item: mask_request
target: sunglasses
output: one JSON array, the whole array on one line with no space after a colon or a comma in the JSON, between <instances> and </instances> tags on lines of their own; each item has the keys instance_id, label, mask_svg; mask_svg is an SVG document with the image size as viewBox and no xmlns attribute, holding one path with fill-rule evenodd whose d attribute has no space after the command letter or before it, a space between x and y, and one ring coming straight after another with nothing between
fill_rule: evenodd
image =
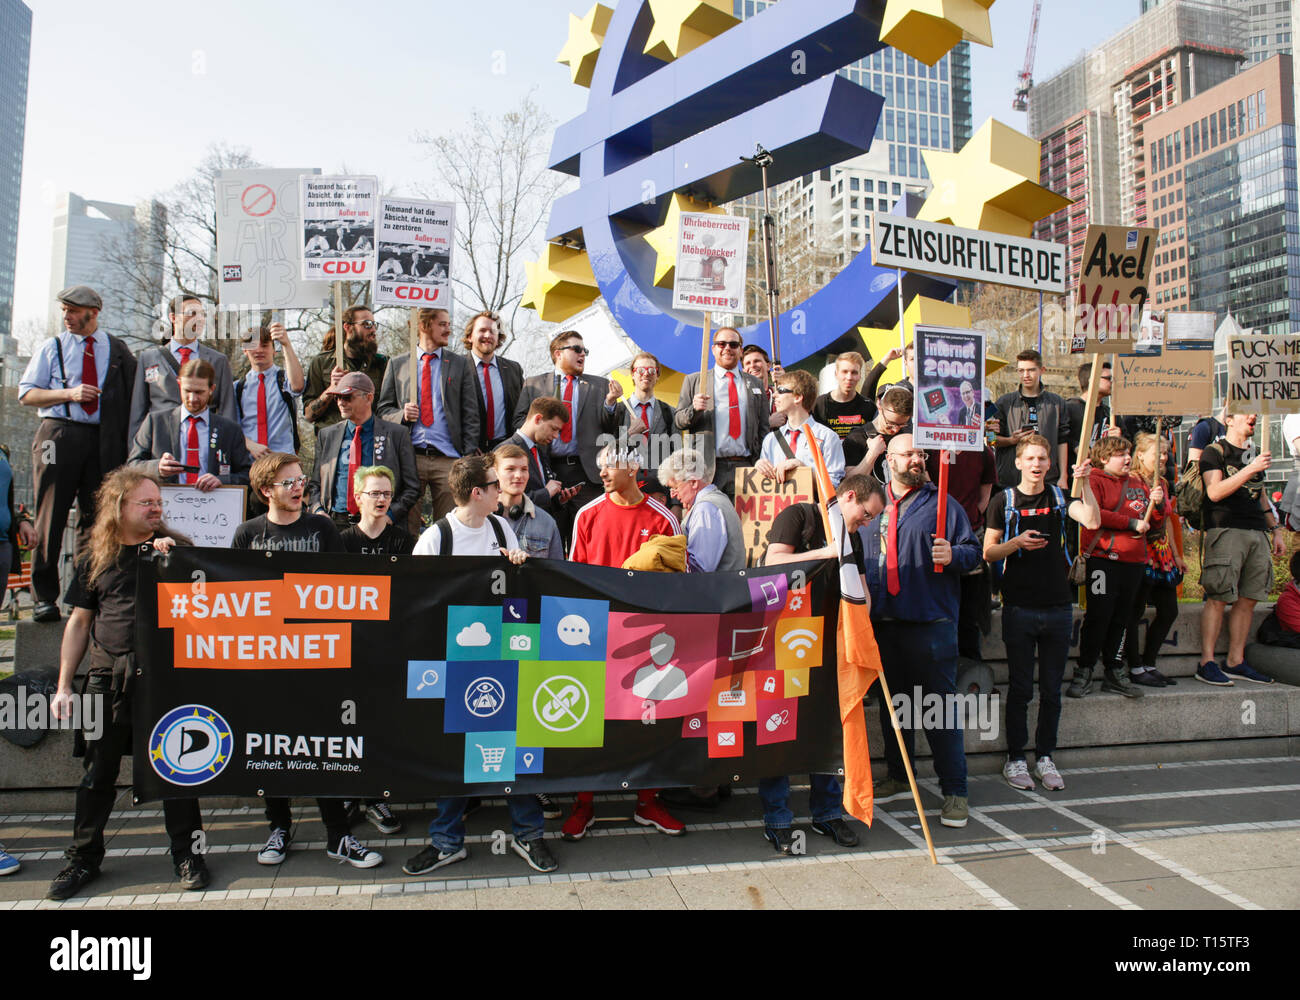
<instances>
[{"instance_id":1,"label":"sunglasses","mask_svg":"<svg viewBox=\"0 0 1300 1000\"><path fill-rule=\"evenodd\" d=\"M362 321L362 322L351 324L352 325L367 330L372 330L377 329L378 325L375 321Z\"/></svg>"},{"instance_id":2,"label":"sunglasses","mask_svg":"<svg viewBox=\"0 0 1300 1000\"><path fill-rule=\"evenodd\" d=\"M741 342L728 340L729 341L715 341L713 347L721 349L737 349L741 346Z\"/></svg>"},{"instance_id":3,"label":"sunglasses","mask_svg":"<svg viewBox=\"0 0 1300 1000\"><path fill-rule=\"evenodd\" d=\"M273 485L281 487L287 490L291 490L295 487L305 485L309 479L305 474L298 477L287 479L273 483Z\"/></svg>"},{"instance_id":4,"label":"sunglasses","mask_svg":"<svg viewBox=\"0 0 1300 1000\"><path fill-rule=\"evenodd\" d=\"M792 387L784 386L775 388L777 389L774 391L779 394L790 394L796 392Z\"/></svg>"},{"instance_id":5,"label":"sunglasses","mask_svg":"<svg viewBox=\"0 0 1300 1000\"><path fill-rule=\"evenodd\" d=\"M591 350L579 345L567 345L560 349L572 351L580 355L587 355L591 353Z\"/></svg>"}]
</instances>

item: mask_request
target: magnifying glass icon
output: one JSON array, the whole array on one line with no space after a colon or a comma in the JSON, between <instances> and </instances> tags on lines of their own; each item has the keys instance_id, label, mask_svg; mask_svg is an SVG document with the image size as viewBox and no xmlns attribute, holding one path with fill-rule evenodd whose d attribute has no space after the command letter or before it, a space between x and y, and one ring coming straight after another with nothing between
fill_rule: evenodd
<instances>
[{"instance_id":1,"label":"magnifying glass icon","mask_svg":"<svg viewBox=\"0 0 1300 1000\"><path fill-rule=\"evenodd\" d=\"M416 688L417 693L421 691L426 687L436 685L439 679L438 674L434 669L425 670L422 676L421 681Z\"/></svg>"}]
</instances>

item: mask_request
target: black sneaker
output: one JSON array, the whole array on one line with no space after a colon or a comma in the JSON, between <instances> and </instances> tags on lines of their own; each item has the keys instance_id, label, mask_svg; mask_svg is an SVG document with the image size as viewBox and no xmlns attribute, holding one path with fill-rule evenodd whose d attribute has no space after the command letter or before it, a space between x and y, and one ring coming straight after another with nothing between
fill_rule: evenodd
<instances>
[{"instance_id":1,"label":"black sneaker","mask_svg":"<svg viewBox=\"0 0 1300 1000\"><path fill-rule=\"evenodd\" d=\"M544 793L537 793L534 797L541 808L544 818L550 820L560 818L563 814L563 808L548 795Z\"/></svg>"},{"instance_id":2,"label":"black sneaker","mask_svg":"<svg viewBox=\"0 0 1300 1000\"><path fill-rule=\"evenodd\" d=\"M364 869L372 868L382 864L383 858L380 853L368 848L352 835L343 836L334 849L326 851L327 857L342 862L346 862L355 868Z\"/></svg>"},{"instance_id":3,"label":"black sneaker","mask_svg":"<svg viewBox=\"0 0 1300 1000\"><path fill-rule=\"evenodd\" d=\"M99 876L100 872L97 867L90 867L80 862L73 861L54 877L47 892L47 898L57 900L67 899L77 894L87 885Z\"/></svg>"},{"instance_id":4,"label":"black sneaker","mask_svg":"<svg viewBox=\"0 0 1300 1000\"><path fill-rule=\"evenodd\" d=\"M1131 683L1126 675L1126 671L1122 668L1117 670L1105 670L1103 675L1102 690L1119 694L1127 698L1134 699L1143 697L1143 692Z\"/></svg>"},{"instance_id":5,"label":"black sneaker","mask_svg":"<svg viewBox=\"0 0 1300 1000\"><path fill-rule=\"evenodd\" d=\"M37 602L34 607L32 620L39 623L54 622L60 621L61 616L58 604L54 602Z\"/></svg>"},{"instance_id":6,"label":"black sneaker","mask_svg":"<svg viewBox=\"0 0 1300 1000\"><path fill-rule=\"evenodd\" d=\"M377 803L366 808L365 817L381 834L390 835L400 832L402 828L402 823L393 813L387 803Z\"/></svg>"},{"instance_id":7,"label":"black sneaker","mask_svg":"<svg viewBox=\"0 0 1300 1000\"><path fill-rule=\"evenodd\" d=\"M778 829L764 828L764 836L777 852L787 855L793 855L793 834L791 829L787 828Z\"/></svg>"},{"instance_id":8,"label":"black sneaker","mask_svg":"<svg viewBox=\"0 0 1300 1000\"><path fill-rule=\"evenodd\" d=\"M431 845L409 860L403 866L403 871L409 875L423 875L445 866L464 860L468 857L468 852L463 846L455 852L444 852Z\"/></svg>"},{"instance_id":9,"label":"black sneaker","mask_svg":"<svg viewBox=\"0 0 1300 1000\"><path fill-rule=\"evenodd\" d=\"M530 867L539 872L546 873L554 871L558 868L558 863L541 837L526 841L521 841L517 838L512 838L512 848Z\"/></svg>"},{"instance_id":10,"label":"black sneaker","mask_svg":"<svg viewBox=\"0 0 1300 1000\"><path fill-rule=\"evenodd\" d=\"M1092 668L1076 668L1066 693L1069 698L1083 698L1093 691Z\"/></svg>"},{"instance_id":11,"label":"black sneaker","mask_svg":"<svg viewBox=\"0 0 1300 1000\"><path fill-rule=\"evenodd\" d=\"M188 891L203 890L210 884L211 878L204 859L200 856L190 855L174 865L174 871L183 888Z\"/></svg>"},{"instance_id":12,"label":"black sneaker","mask_svg":"<svg viewBox=\"0 0 1300 1000\"><path fill-rule=\"evenodd\" d=\"M816 834L831 837L837 845L844 847L850 847L859 845L859 836L841 817L824 822L812 822L811 827Z\"/></svg>"}]
</instances>

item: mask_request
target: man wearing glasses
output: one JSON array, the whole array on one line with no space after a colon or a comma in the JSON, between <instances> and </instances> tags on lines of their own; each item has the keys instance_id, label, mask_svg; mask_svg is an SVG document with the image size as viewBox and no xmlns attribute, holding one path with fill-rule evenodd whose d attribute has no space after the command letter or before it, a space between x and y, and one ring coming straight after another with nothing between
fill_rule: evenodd
<instances>
[{"instance_id":1,"label":"man wearing glasses","mask_svg":"<svg viewBox=\"0 0 1300 1000\"><path fill-rule=\"evenodd\" d=\"M495 512L500 503L501 485L492 459L482 456L469 456L453 462L449 478L455 500L454 509L423 532L413 549L413 555L504 555L517 565L527 558L508 522Z\"/></svg>"},{"instance_id":2,"label":"man wearing glasses","mask_svg":"<svg viewBox=\"0 0 1300 1000\"><path fill-rule=\"evenodd\" d=\"M336 386L341 378L350 372L363 372L374 385L382 385L389 362L388 356L378 352L377 332L378 326L370 309L364 306L351 306L343 313L344 347L344 368L336 367L335 335L333 329L327 333L322 344L322 351L310 361L303 397L304 417L311 423L317 433L342 419L332 397L325 393Z\"/></svg>"},{"instance_id":3,"label":"man wearing glasses","mask_svg":"<svg viewBox=\"0 0 1300 1000\"><path fill-rule=\"evenodd\" d=\"M911 422L913 410L913 393L897 384L886 390L882 396L876 418L868 426L866 432L867 446L866 455L856 467L850 470L850 474L872 474L879 482L888 482L889 475L885 457L889 442L898 434L911 431Z\"/></svg>"},{"instance_id":4,"label":"man wearing glasses","mask_svg":"<svg viewBox=\"0 0 1300 1000\"><path fill-rule=\"evenodd\" d=\"M763 438L769 428L769 409L764 384L741 369L741 337L733 327L722 327L715 332L713 343L714 366L712 378L707 385L701 387L699 372L685 375L674 417L675 428L699 435L698 447L715 462L715 484L734 502L734 473L737 468L752 465L758 456Z\"/></svg>"},{"instance_id":5,"label":"man wearing glasses","mask_svg":"<svg viewBox=\"0 0 1300 1000\"><path fill-rule=\"evenodd\" d=\"M668 490L656 476L656 469L672 450L673 412L670 406L654 397L654 388L660 376L660 364L655 356L643 351L632 359L631 367L633 390L618 409L619 427L627 429L628 445L637 449L645 479L641 489L666 505L668 501Z\"/></svg>"},{"instance_id":6,"label":"man wearing glasses","mask_svg":"<svg viewBox=\"0 0 1300 1000\"><path fill-rule=\"evenodd\" d=\"M394 472L384 465L361 467L354 475L354 492L360 513L359 521L341 532L341 539L347 551L354 554L395 555L411 554L415 539L400 525L389 519L387 515L394 498Z\"/></svg>"},{"instance_id":7,"label":"man wearing glasses","mask_svg":"<svg viewBox=\"0 0 1300 1000\"><path fill-rule=\"evenodd\" d=\"M784 372L777 379L776 398L778 411L787 418L784 426L769 433L764 440L756 468L761 475L774 478L780 483L800 466L814 467L815 463L808 442L809 435L815 436L824 459L832 485L837 487L845 474L844 450L837 432L812 419L809 413L817 396L816 379L806 371L796 369Z\"/></svg>"}]
</instances>

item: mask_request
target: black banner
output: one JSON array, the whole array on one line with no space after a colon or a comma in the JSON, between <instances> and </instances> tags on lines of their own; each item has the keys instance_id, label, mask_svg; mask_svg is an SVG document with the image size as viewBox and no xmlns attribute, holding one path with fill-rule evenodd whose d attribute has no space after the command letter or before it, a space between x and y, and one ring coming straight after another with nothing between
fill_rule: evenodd
<instances>
[{"instance_id":1,"label":"black banner","mask_svg":"<svg viewBox=\"0 0 1300 1000\"><path fill-rule=\"evenodd\" d=\"M488 557L383 557L176 548L171 555L142 563L138 623L139 672L134 705L136 794L142 800L200 795L280 795L420 799L435 795L630 789L752 782L762 776L841 770L842 748L834 658L838 597L825 565L808 563L716 574L659 574L533 559L519 567Z\"/></svg>"}]
</instances>

